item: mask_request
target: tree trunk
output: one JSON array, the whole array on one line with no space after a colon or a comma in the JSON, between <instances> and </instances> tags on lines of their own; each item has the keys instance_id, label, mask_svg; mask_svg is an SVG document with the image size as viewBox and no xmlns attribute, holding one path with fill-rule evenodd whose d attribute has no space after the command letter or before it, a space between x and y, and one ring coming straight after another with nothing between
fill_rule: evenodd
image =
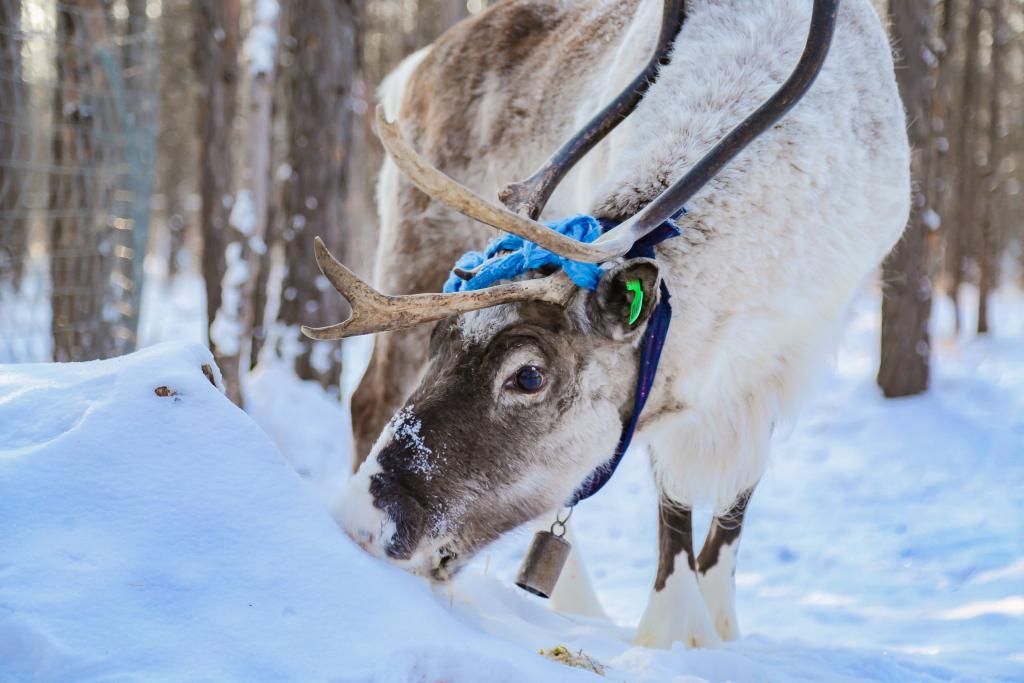
<instances>
[{"instance_id":1,"label":"tree trunk","mask_svg":"<svg viewBox=\"0 0 1024 683\"><path fill-rule=\"evenodd\" d=\"M950 275L949 295L954 305L957 333L961 328L961 314L959 304L959 290L967 268L968 260L974 253L974 245L977 228L977 168L975 142L977 100L978 61L981 6L985 0L969 0L967 25L964 36L965 55L961 78L959 103L960 115L958 123L954 158L957 163L957 175L954 223L947 235L947 268Z\"/></svg>"},{"instance_id":2,"label":"tree trunk","mask_svg":"<svg viewBox=\"0 0 1024 683\"><path fill-rule=\"evenodd\" d=\"M156 159L156 141L158 133L158 92L146 88L159 76L158 59L155 55L156 45L150 39L147 0L127 0L128 19L122 52L122 74L127 92L124 97L127 106L124 123L126 138L123 156L132 170L123 187L136 198L125 217L130 218L132 230L117 230L112 238L121 243L115 247L115 282L127 282L131 285L119 294L120 321L115 331L115 350L119 353L132 352L137 344L145 277L144 263L149 244L150 224L150 200L153 194Z\"/></svg>"},{"instance_id":3,"label":"tree trunk","mask_svg":"<svg viewBox=\"0 0 1024 683\"><path fill-rule=\"evenodd\" d=\"M94 48L103 42L105 27L102 8L98 0L66 1L57 11L56 88L53 101L53 131L51 146L54 169L49 178L48 206L52 216L49 234L53 353L54 361L75 361L97 359L107 354L109 337L102 313L107 291L107 249L100 243L104 226L97 212L100 154L95 122L104 81L100 67L93 58Z\"/></svg>"},{"instance_id":4,"label":"tree trunk","mask_svg":"<svg viewBox=\"0 0 1024 683\"><path fill-rule=\"evenodd\" d=\"M337 322L347 315L347 307L320 275L313 254L313 237L320 235L339 258L347 257L347 209L353 113L351 105L352 86L359 69L359 3L355 0L299 0L289 7L290 38L298 48L294 56L288 103L290 177L286 184L283 207L284 217L285 272L278 318L284 339L279 340L279 353L292 359L298 377L317 380L326 388L339 386L341 363L339 342L313 342L299 334L299 324L323 325Z\"/></svg>"},{"instance_id":5,"label":"tree trunk","mask_svg":"<svg viewBox=\"0 0 1024 683\"><path fill-rule=\"evenodd\" d=\"M928 273L927 242L927 212L931 210L927 194L927 162L931 130L927 115L932 94L930 84L934 81L926 56L933 29L929 0L892 0L889 11L894 40L900 49L902 65L896 69L899 88L906 108L909 124L908 131L913 149L912 170L914 185L911 214L903 236L883 265L883 292L881 338L881 360L877 381L886 397L908 396L926 391L929 381L930 344L928 326L931 308L931 283Z\"/></svg>"},{"instance_id":6,"label":"tree trunk","mask_svg":"<svg viewBox=\"0 0 1024 683\"><path fill-rule=\"evenodd\" d=\"M268 207L266 226L267 230L264 236L264 250L259 256L251 303L253 314L252 334L250 343L249 362L249 371L253 370L257 365L267 336L266 309L269 301L268 292L272 262L271 257L271 249L280 231L275 229L277 218L280 212L280 202L275 182L272 186L274 198Z\"/></svg>"},{"instance_id":7,"label":"tree trunk","mask_svg":"<svg viewBox=\"0 0 1024 683\"><path fill-rule=\"evenodd\" d=\"M188 196L197 189L194 172L197 155L195 109L189 47L192 43L190 15L192 10L187 0L163 0L160 24L161 37L160 86L161 115L157 154L159 170L157 178L158 191L164 197L165 239L167 274L169 280L178 274L188 232L189 216L186 206Z\"/></svg>"},{"instance_id":8,"label":"tree trunk","mask_svg":"<svg viewBox=\"0 0 1024 683\"><path fill-rule=\"evenodd\" d=\"M146 52L150 47L139 39L147 29L149 21L147 13L147 6L148 0L127 0L128 21L126 35L129 39L124 46L124 67L129 72L142 66L146 59Z\"/></svg>"},{"instance_id":9,"label":"tree trunk","mask_svg":"<svg viewBox=\"0 0 1024 683\"><path fill-rule=\"evenodd\" d=\"M469 16L468 4L466 0L446 0L445 5L446 11L445 28L450 27L462 19Z\"/></svg>"},{"instance_id":10,"label":"tree trunk","mask_svg":"<svg viewBox=\"0 0 1024 683\"><path fill-rule=\"evenodd\" d=\"M225 270L224 258L225 238L233 199L231 194L233 170L231 152L231 133L235 115L238 74L239 20L240 0L196 0L193 4L193 34L194 46L193 61L197 79L198 101L197 117L199 144L200 231L202 238L202 273L205 281L208 330L221 306L221 285ZM219 364L221 359L213 339L208 337Z\"/></svg>"},{"instance_id":11,"label":"tree trunk","mask_svg":"<svg viewBox=\"0 0 1024 683\"><path fill-rule=\"evenodd\" d=\"M0 284L8 282L15 291L19 288L27 251L28 239L27 207L23 206L22 199L27 179L25 171L9 162L26 160L22 157L31 146L32 119L25 114L28 110L26 99L27 92L22 82L22 41L18 39L20 23L20 0L0 0L0 73L8 75L0 80Z\"/></svg>"},{"instance_id":12,"label":"tree trunk","mask_svg":"<svg viewBox=\"0 0 1024 683\"><path fill-rule=\"evenodd\" d=\"M952 168L954 152L951 140L956 123L956 110L952 107L955 71L953 58L957 35L956 16L957 0L944 0L942 4L941 23L937 30L942 38L936 42L935 55L936 85L931 101L932 142L927 165L928 176L927 195L935 212L927 216L931 232L930 247L934 247L933 261L943 255L940 238L948 233L955 234L955 221L952 217L955 197ZM934 262L930 266L930 272L941 274L942 264Z\"/></svg>"},{"instance_id":13,"label":"tree trunk","mask_svg":"<svg viewBox=\"0 0 1024 683\"><path fill-rule=\"evenodd\" d=\"M1001 173L1000 167L1003 156L1001 95L1005 86L1004 60L1003 55L1008 38L1008 29L1006 25L1001 0L992 0L989 10L992 28L992 42L990 54L990 93L988 129L988 151L985 176L985 204L979 251L979 302L977 331L980 335L990 330L988 311L988 301L991 291L997 286L999 270L998 265L1001 243L998 215Z\"/></svg>"}]
</instances>

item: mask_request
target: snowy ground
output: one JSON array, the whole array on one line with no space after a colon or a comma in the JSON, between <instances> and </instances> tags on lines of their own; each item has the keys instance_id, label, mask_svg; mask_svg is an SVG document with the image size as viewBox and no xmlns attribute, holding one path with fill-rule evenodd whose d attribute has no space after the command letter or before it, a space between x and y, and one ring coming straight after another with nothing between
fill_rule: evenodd
<instances>
[{"instance_id":1,"label":"snowy ground","mask_svg":"<svg viewBox=\"0 0 1024 683\"><path fill-rule=\"evenodd\" d=\"M747 637L718 651L648 651L628 643L652 583L656 553L654 500L643 451L632 452L610 486L574 513L573 522L605 606L617 625L551 614L545 604L510 585L529 534L517 533L486 552L448 590L435 594L418 580L368 558L334 528L323 501L346 471L348 430L345 412L315 389L293 381L279 368L265 367L247 384L253 421L222 398L199 371L206 352L192 345L161 346L118 361L58 367L45 365L0 368L0 681L128 680L553 681L597 679L535 656L536 649L563 644L597 658L616 681L1024 681L1024 372L1024 295L1010 290L995 301L995 338L954 340L947 308L936 310L936 374L930 395L884 402L873 387L878 306L868 295L854 309L837 363L797 424L778 437L772 464L750 507L737 576L740 620ZM146 340L201 338L188 279L159 295L160 312L142 321ZM365 358L365 345L348 348L350 359ZM170 386L178 395L157 397L156 386ZM278 449L310 485L282 464Z\"/></svg>"}]
</instances>

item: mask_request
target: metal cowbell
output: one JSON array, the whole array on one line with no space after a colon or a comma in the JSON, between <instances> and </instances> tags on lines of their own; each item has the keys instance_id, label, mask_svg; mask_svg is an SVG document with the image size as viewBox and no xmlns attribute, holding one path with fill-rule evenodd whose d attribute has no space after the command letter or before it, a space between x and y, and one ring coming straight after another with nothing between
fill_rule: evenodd
<instances>
[{"instance_id":1,"label":"metal cowbell","mask_svg":"<svg viewBox=\"0 0 1024 683\"><path fill-rule=\"evenodd\" d=\"M528 551L521 564L516 581L517 586L535 595L548 599L553 592L571 550L571 544L562 537L550 531L540 531L535 534Z\"/></svg>"}]
</instances>

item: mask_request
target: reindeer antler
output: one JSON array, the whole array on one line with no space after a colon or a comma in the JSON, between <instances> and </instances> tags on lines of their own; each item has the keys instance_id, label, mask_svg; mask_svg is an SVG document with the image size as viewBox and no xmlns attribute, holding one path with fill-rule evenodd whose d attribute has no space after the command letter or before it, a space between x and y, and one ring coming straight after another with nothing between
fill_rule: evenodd
<instances>
[{"instance_id":1,"label":"reindeer antler","mask_svg":"<svg viewBox=\"0 0 1024 683\"><path fill-rule=\"evenodd\" d=\"M551 195L564 177L585 155L635 110L651 85L655 82L658 69L667 63L673 41L685 20L685 3L681 0L666 0L663 5L661 26L655 50L644 69L631 81L615 99L599 112L527 179L511 183L498 193L499 200L512 212L537 220Z\"/></svg>"},{"instance_id":2,"label":"reindeer antler","mask_svg":"<svg viewBox=\"0 0 1024 683\"><path fill-rule=\"evenodd\" d=\"M577 288L562 271L547 277L509 283L473 291L447 294L429 293L400 296L391 296L382 294L363 281L334 257L320 238L315 237L315 253L317 262L322 272L336 289L349 301L352 311L348 319L338 324L316 328L301 326L302 333L311 338L319 340L333 340L377 332L397 330L500 304L528 300L542 301L564 305Z\"/></svg>"},{"instance_id":3,"label":"reindeer antler","mask_svg":"<svg viewBox=\"0 0 1024 683\"><path fill-rule=\"evenodd\" d=\"M599 263L621 254L610 254L594 244L584 243L554 231L541 223L517 214L502 206L487 201L427 162L403 137L396 123L388 121L382 106L378 105L376 112L376 123L378 135L389 155L401 171L424 193L451 208L478 221L521 237L562 256L581 262Z\"/></svg>"}]
</instances>

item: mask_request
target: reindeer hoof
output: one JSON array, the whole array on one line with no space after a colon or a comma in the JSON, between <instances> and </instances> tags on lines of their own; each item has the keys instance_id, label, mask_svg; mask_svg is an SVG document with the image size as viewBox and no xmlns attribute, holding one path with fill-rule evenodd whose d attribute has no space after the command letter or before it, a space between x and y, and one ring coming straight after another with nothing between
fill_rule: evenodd
<instances>
[{"instance_id":1,"label":"reindeer hoof","mask_svg":"<svg viewBox=\"0 0 1024 683\"><path fill-rule=\"evenodd\" d=\"M699 589L693 571L683 571L671 575L662 590L653 591L636 633L634 643L645 647L668 649L677 641L688 648L703 648L720 646L721 642L710 613Z\"/></svg>"}]
</instances>

